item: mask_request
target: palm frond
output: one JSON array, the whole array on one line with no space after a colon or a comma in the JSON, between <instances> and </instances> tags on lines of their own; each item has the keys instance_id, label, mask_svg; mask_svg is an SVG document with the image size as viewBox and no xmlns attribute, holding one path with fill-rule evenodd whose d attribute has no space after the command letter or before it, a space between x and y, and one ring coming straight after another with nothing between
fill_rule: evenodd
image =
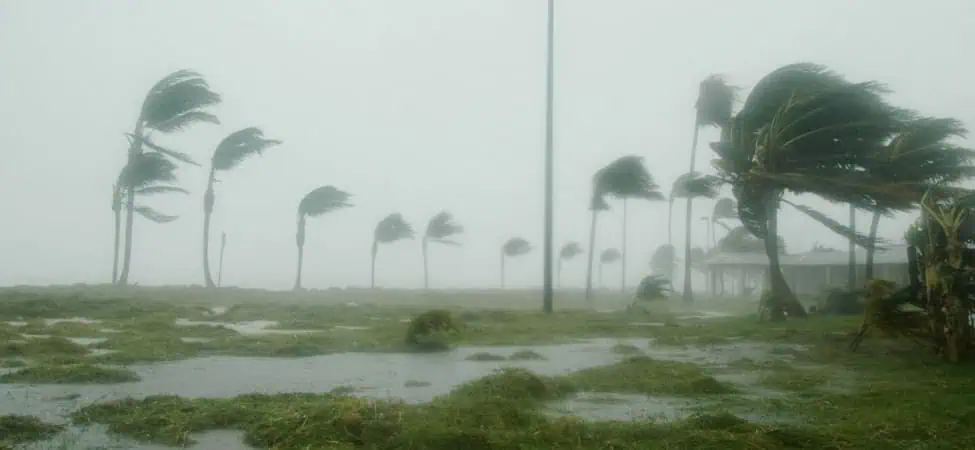
<instances>
[{"instance_id":1,"label":"palm frond","mask_svg":"<svg viewBox=\"0 0 975 450\"><path fill-rule=\"evenodd\" d=\"M858 246L864 248L870 248L883 249L886 243L881 239L873 240L867 235L860 233L820 212L813 209L807 206L796 204L786 200L781 202L788 204L813 219L822 224L834 232L854 242Z\"/></svg>"},{"instance_id":2,"label":"palm frond","mask_svg":"<svg viewBox=\"0 0 975 450\"><path fill-rule=\"evenodd\" d=\"M176 178L175 172L177 167L173 162L158 153L141 153L136 156L134 160L124 166L119 174L116 185L122 188L129 186L133 186L136 190L162 183L171 183L175 182Z\"/></svg>"},{"instance_id":3,"label":"palm frond","mask_svg":"<svg viewBox=\"0 0 975 450\"><path fill-rule=\"evenodd\" d=\"M670 194L671 198L714 198L718 196L721 180L715 177L706 175L695 171L680 175L674 183Z\"/></svg>"},{"instance_id":4,"label":"palm frond","mask_svg":"<svg viewBox=\"0 0 975 450\"><path fill-rule=\"evenodd\" d=\"M614 248L608 248L600 253L600 263L605 264L609 264L617 262L621 259L621 255L620 251Z\"/></svg>"},{"instance_id":5,"label":"palm frond","mask_svg":"<svg viewBox=\"0 0 975 450\"><path fill-rule=\"evenodd\" d=\"M731 118L736 95L737 88L729 85L723 75L713 74L704 79L699 86L699 94L696 103L696 119L699 126L725 126Z\"/></svg>"},{"instance_id":6,"label":"palm frond","mask_svg":"<svg viewBox=\"0 0 975 450\"><path fill-rule=\"evenodd\" d=\"M135 189L136 195L149 195L171 193L176 193L189 194L189 191L183 188L177 186L167 185L152 185Z\"/></svg>"},{"instance_id":7,"label":"palm frond","mask_svg":"<svg viewBox=\"0 0 975 450\"><path fill-rule=\"evenodd\" d=\"M248 127L229 134L219 143L212 157L212 166L214 170L230 170L252 155L258 155L268 148L282 143L278 140L266 139L261 129L256 127Z\"/></svg>"},{"instance_id":8,"label":"palm frond","mask_svg":"<svg viewBox=\"0 0 975 450\"><path fill-rule=\"evenodd\" d=\"M135 212L147 219L153 222L162 224L171 222L177 219L179 216L168 215L157 211L150 207L141 205L137 205L134 209Z\"/></svg>"},{"instance_id":9,"label":"palm frond","mask_svg":"<svg viewBox=\"0 0 975 450\"><path fill-rule=\"evenodd\" d=\"M583 253L583 250L580 245L576 242L567 242L561 249L558 257L562 260L569 260Z\"/></svg>"},{"instance_id":10,"label":"palm frond","mask_svg":"<svg viewBox=\"0 0 975 450\"><path fill-rule=\"evenodd\" d=\"M757 238L764 240L768 233L767 201L769 201L768 194L762 191L763 187L754 183L742 183L734 184L732 190L737 202L738 216L744 227Z\"/></svg>"},{"instance_id":11,"label":"palm frond","mask_svg":"<svg viewBox=\"0 0 975 450\"><path fill-rule=\"evenodd\" d=\"M298 216L318 216L335 210L352 206L348 201L352 195L329 185L317 188L305 195L300 202L298 208Z\"/></svg>"},{"instance_id":12,"label":"palm frond","mask_svg":"<svg viewBox=\"0 0 975 450\"><path fill-rule=\"evenodd\" d=\"M594 192L590 200L589 211L605 211L610 209L609 205L606 201L604 196L596 192Z\"/></svg>"},{"instance_id":13,"label":"palm frond","mask_svg":"<svg viewBox=\"0 0 975 450\"><path fill-rule=\"evenodd\" d=\"M152 151L172 158L182 162L196 166L200 166L200 164L196 162L188 154L170 149L159 145L146 136L137 136L127 132L128 139L139 141L140 145L147 147Z\"/></svg>"},{"instance_id":14,"label":"palm frond","mask_svg":"<svg viewBox=\"0 0 975 450\"><path fill-rule=\"evenodd\" d=\"M643 158L635 155L629 155L618 158L596 172L593 179L594 192L619 198L637 198L651 200L662 200L666 199L661 193L657 184L645 166Z\"/></svg>"},{"instance_id":15,"label":"palm frond","mask_svg":"<svg viewBox=\"0 0 975 450\"><path fill-rule=\"evenodd\" d=\"M532 248L528 241L519 237L513 237L504 243L502 250L505 256L512 257L520 256L530 252Z\"/></svg>"},{"instance_id":16,"label":"palm frond","mask_svg":"<svg viewBox=\"0 0 975 450\"><path fill-rule=\"evenodd\" d=\"M454 240L446 239L430 239L429 242L432 242L445 245L454 246L460 246L463 245L459 242Z\"/></svg>"},{"instance_id":17,"label":"palm frond","mask_svg":"<svg viewBox=\"0 0 975 450\"><path fill-rule=\"evenodd\" d=\"M727 235L719 239L715 247L715 252L730 253L760 253L764 254L766 252L764 240L757 238L744 226L738 226L730 230ZM777 247L780 254L787 254L786 242L782 236L777 236L778 243Z\"/></svg>"},{"instance_id":18,"label":"palm frond","mask_svg":"<svg viewBox=\"0 0 975 450\"><path fill-rule=\"evenodd\" d=\"M453 215L447 211L441 211L432 217L428 222L425 232L425 236L430 239L435 241L440 240L463 233L464 227L457 223Z\"/></svg>"},{"instance_id":19,"label":"palm frond","mask_svg":"<svg viewBox=\"0 0 975 450\"><path fill-rule=\"evenodd\" d=\"M884 180L898 182L911 181L924 183L941 184L954 183L975 177L975 154L972 150L951 143L950 139L966 137L968 129L957 119L924 117L910 122L884 147L877 152L867 161L866 168L874 175Z\"/></svg>"},{"instance_id":20,"label":"palm frond","mask_svg":"<svg viewBox=\"0 0 975 450\"><path fill-rule=\"evenodd\" d=\"M178 130L194 123L205 122L219 123L213 115L206 113L204 109L218 104L221 100L220 95L212 91L204 78L199 73L189 70L179 70L168 75L156 83L149 91L143 103L140 114L140 125L145 128L157 130L164 133Z\"/></svg>"},{"instance_id":21,"label":"palm frond","mask_svg":"<svg viewBox=\"0 0 975 450\"><path fill-rule=\"evenodd\" d=\"M374 233L375 241L381 243L390 243L404 239L411 239L415 236L415 231L409 223L408 224L400 213L392 213L385 217L377 223Z\"/></svg>"}]
</instances>

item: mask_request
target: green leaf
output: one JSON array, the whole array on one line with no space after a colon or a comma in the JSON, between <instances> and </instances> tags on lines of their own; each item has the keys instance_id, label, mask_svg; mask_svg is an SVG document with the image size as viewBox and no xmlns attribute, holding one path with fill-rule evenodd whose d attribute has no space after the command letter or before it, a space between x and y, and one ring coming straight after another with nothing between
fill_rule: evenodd
<instances>
[{"instance_id":1,"label":"green leaf","mask_svg":"<svg viewBox=\"0 0 975 450\"><path fill-rule=\"evenodd\" d=\"M796 204L786 200L782 200L782 202L788 204L838 234L854 242L858 246L866 249L873 248L882 250L885 242L881 239L873 240L870 236L859 233L849 227L838 222L822 213L811 208L803 205Z\"/></svg>"},{"instance_id":2,"label":"green leaf","mask_svg":"<svg viewBox=\"0 0 975 450\"><path fill-rule=\"evenodd\" d=\"M456 222L452 214L446 211L443 211L433 216L428 222L424 235L428 238L435 240L442 240L449 237L463 233L464 228Z\"/></svg>"},{"instance_id":3,"label":"green leaf","mask_svg":"<svg viewBox=\"0 0 975 450\"><path fill-rule=\"evenodd\" d=\"M156 83L147 94L141 109L139 124L146 129L154 129L164 133L179 130L195 123L206 122L219 123L213 115L203 111L207 108L219 104L221 100L220 96L211 90L205 79L200 74L190 70L179 70L168 75Z\"/></svg>"},{"instance_id":4,"label":"green leaf","mask_svg":"<svg viewBox=\"0 0 975 450\"><path fill-rule=\"evenodd\" d=\"M131 139L139 141L143 145L153 151L172 158L182 162L196 166L200 166L200 164L196 162L187 154L166 148L155 143L146 136L136 136L127 132L127 135Z\"/></svg>"}]
</instances>

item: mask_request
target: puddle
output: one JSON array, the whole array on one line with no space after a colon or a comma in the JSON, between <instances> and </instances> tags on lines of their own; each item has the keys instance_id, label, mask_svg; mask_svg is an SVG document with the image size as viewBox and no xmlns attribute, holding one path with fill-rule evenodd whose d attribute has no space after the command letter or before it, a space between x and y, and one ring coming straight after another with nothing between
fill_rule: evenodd
<instances>
[{"instance_id":1,"label":"puddle","mask_svg":"<svg viewBox=\"0 0 975 450\"><path fill-rule=\"evenodd\" d=\"M336 329L352 331L357 331L368 330L372 328L373 327L367 326L351 326L341 325L337 325L333 327Z\"/></svg>"},{"instance_id":2,"label":"puddle","mask_svg":"<svg viewBox=\"0 0 975 450\"><path fill-rule=\"evenodd\" d=\"M14 327L26 327L29 323L25 321L8 321L4 322L9 326Z\"/></svg>"},{"instance_id":3,"label":"puddle","mask_svg":"<svg viewBox=\"0 0 975 450\"><path fill-rule=\"evenodd\" d=\"M210 338L198 337L181 337L180 340L185 343L205 343L210 342L214 339Z\"/></svg>"},{"instance_id":4,"label":"puddle","mask_svg":"<svg viewBox=\"0 0 975 450\"><path fill-rule=\"evenodd\" d=\"M52 336L51 335L41 334L28 334L24 333L26 334L21 334L21 336L27 339L48 339Z\"/></svg>"},{"instance_id":5,"label":"puddle","mask_svg":"<svg viewBox=\"0 0 975 450\"><path fill-rule=\"evenodd\" d=\"M89 346L101 343L107 341L107 338L99 338L77 337L67 337L66 339L71 342L81 346Z\"/></svg>"},{"instance_id":6,"label":"puddle","mask_svg":"<svg viewBox=\"0 0 975 450\"><path fill-rule=\"evenodd\" d=\"M278 325L278 321L264 320L258 320L233 323L227 322L205 321L198 321L186 319L175 319L175 325L183 327L202 326L223 327L234 331L242 335L259 335L276 334L293 335L317 333L323 330L299 329L280 329L270 328Z\"/></svg>"},{"instance_id":7,"label":"puddle","mask_svg":"<svg viewBox=\"0 0 975 450\"><path fill-rule=\"evenodd\" d=\"M699 404L683 399L664 397L653 397L635 394L597 393L579 393L569 398L550 404L549 412L555 415L576 416L589 420L602 421L616 421L653 420L660 423L678 420L684 417L688 414L685 410L690 407Z\"/></svg>"},{"instance_id":8,"label":"puddle","mask_svg":"<svg viewBox=\"0 0 975 450\"><path fill-rule=\"evenodd\" d=\"M47 319L43 319L45 326L50 326L55 325L59 323L75 323L88 325L100 323L100 320L89 319L81 317L75 317L73 318Z\"/></svg>"}]
</instances>

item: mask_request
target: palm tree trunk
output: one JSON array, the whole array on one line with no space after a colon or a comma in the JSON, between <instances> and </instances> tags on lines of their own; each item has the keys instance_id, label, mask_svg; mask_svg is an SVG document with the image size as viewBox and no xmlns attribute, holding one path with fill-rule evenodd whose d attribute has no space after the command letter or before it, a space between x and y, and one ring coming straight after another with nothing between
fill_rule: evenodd
<instances>
[{"instance_id":1,"label":"palm tree trunk","mask_svg":"<svg viewBox=\"0 0 975 450\"><path fill-rule=\"evenodd\" d=\"M219 288L222 284L222 274L223 270L224 254L226 243L226 234L225 232L221 234L221 245L219 257L219 261L218 276L217 285Z\"/></svg>"},{"instance_id":2,"label":"palm tree trunk","mask_svg":"<svg viewBox=\"0 0 975 450\"><path fill-rule=\"evenodd\" d=\"M592 210L591 225L590 230L588 256L586 284L585 299L590 302L592 298L592 284L593 266L595 250L595 236L598 210Z\"/></svg>"},{"instance_id":3,"label":"palm tree trunk","mask_svg":"<svg viewBox=\"0 0 975 450\"><path fill-rule=\"evenodd\" d=\"M294 289L297 291L302 289L301 280L302 282L303 256L303 245L305 241L305 216L299 216L298 227L296 235L297 255L297 271Z\"/></svg>"},{"instance_id":4,"label":"palm tree trunk","mask_svg":"<svg viewBox=\"0 0 975 450\"><path fill-rule=\"evenodd\" d=\"M133 235L133 229L135 209L135 188L134 184L135 180L130 180L124 187L126 198L126 225L123 264L122 270L117 282L121 286L127 285L130 271ZM137 137L132 139L128 152L127 165L131 167L135 164L138 157L142 151L142 139L143 129L141 123L137 125L133 134Z\"/></svg>"},{"instance_id":5,"label":"palm tree trunk","mask_svg":"<svg viewBox=\"0 0 975 450\"><path fill-rule=\"evenodd\" d=\"M857 275L856 252L856 241L851 237L849 241L848 270L848 290L852 291L857 288ZM851 230L855 233L856 231L856 210L852 204L849 207L849 222Z\"/></svg>"},{"instance_id":6,"label":"palm tree trunk","mask_svg":"<svg viewBox=\"0 0 975 450\"><path fill-rule=\"evenodd\" d=\"M503 248L500 253L500 275L501 289L503 290L505 287L505 256Z\"/></svg>"},{"instance_id":7,"label":"palm tree trunk","mask_svg":"<svg viewBox=\"0 0 975 450\"><path fill-rule=\"evenodd\" d=\"M428 240L426 236L424 236L421 242L421 248L423 268L424 289L429 289L428 264L428 257L427 250Z\"/></svg>"},{"instance_id":8,"label":"palm tree trunk","mask_svg":"<svg viewBox=\"0 0 975 450\"><path fill-rule=\"evenodd\" d=\"M371 250L371 270L370 287L375 290L375 280L376 266L376 262L378 251L378 241L374 240Z\"/></svg>"},{"instance_id":9,"label":"palm tree trunk","mask_svg":"<svg viewBox=\"0 0 975 450\"><path fill-rule=\"evenodd\" d=\"M869 281L873 279L874 267L874 260L876 240L881 215L879 211L874 211L873 214L869 230L869 237L871 245L866 249L865 274L865 281Z\"/></svg>"},{"instance_id":10,"label":"palm tree trunk","mask_svg":"<svg viewBox=\"0 0 975 450\"><path fill-rule=\"evenodd\" d=\"M622 211L623 215L622 220L622 232L621 257L621 284L620 288L621 292L625 292L626 288L627 246L627 198L622 198Z\"/></svg>"},{"instance_id":11,"label":"palm tree trunk","mask_svg":"<svg viewBox=\"0 0 975 450\"><path fill-rule=\"evenodd\" d=\"M684 303L693 303L693 298L691 268L691 234L692 208L693 198L689 195L686 200L685 228L684 279L682 297ZM696 155L696 151L698 142L700 123L695 119L690 158L690 167L689 172L693 173L695 169Z\"/></svg>"},{"instance_id":12,"label":"palm tree trunk","mask_svg":"<svg viewBox=\"0 0 975 450\"><path fill-rule=\"evenodd\" d=\"M768 279L773 299L781 305L790 317L807 317L806 312L787 283L782 273L780 264L778 244L777 223L777 215L779 207L779 193L773 192L768 195L766 203L767 231L764 243L769 262Z\"/></svg>"},{"instance_id":13,"label":"palm tree trunk","mask_svg":"<svg viewBox=\"0 0 975 450\"><path fill-rule=\"evenodd\" d=\"M208 181L208 186L204 196L204 213L203 236L203 266L205 286L208 288L215 288L216 286L212 279L209 263L209 234L212 214L215 198L215 194L213 189L215 170L211 168Z\"/></svg>"},{"instance_id":14,"label":"palm tree trunk","mask_svg":"<svg viewBox=\"0 0 975 450\"><path fill-rule=\"evenodd\" d=\"M113 259L112 280L112 284L116 284L118 280L119 252L121 227L121 205L119 202L114 209L114 234Z\"/></svg>"}]
</instances>

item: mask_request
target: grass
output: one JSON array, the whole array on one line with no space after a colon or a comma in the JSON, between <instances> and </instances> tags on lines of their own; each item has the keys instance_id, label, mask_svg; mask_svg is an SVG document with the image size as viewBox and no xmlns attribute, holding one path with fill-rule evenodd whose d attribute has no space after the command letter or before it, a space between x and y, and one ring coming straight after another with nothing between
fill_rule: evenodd
<instances>
[{"instance_id":1,"label":"grass","mask_svg":"<svg viewBox=\"0 0 975 450\"><path fill-rule=\"evenodd\" d=\"M64 426L60 425L46 423L35 417L24 415L11 414L0 416L0 449L5 445L20 444L39 441L51 438L64 429Z\"/></svg>"},{"instance_id":2,"label":"grass","mask_svg":"<svg viewBox=\"0 0 975 450\"><path fill-rule=\"evenodd\" d=\"M150 288L126 290L62 288L16 292L0 290L0 349L0 361L26 361L27 367L66 370L88 363L158 361L212 355L295 357L347 351L376 352L415 352L404 341L408 320L430 309L449 309L463 325L451 338L450 345L525 346L570 342L583 338L653 338L654 344L647 348L620 343L614 350L621 362L551 377L519 369L510 369L467 383L425 405L355 398L348 388L325 394L248 395L216 399L159 396L88 405L74 412L71 419L80 424L99 423L133 439L176 445L189 443L193 432L217 429L241 429L249 443L259 448L405 449L502 448L579 450L693 449L852 449L975 448L975 436L964 427L975 418L975 382L970 367L947 365L931 355L917 353L911 343L871 335L856 354L846 349L859 317L811 317L807 320L760 324L753 318L685 319L678 302L645 315L564 310L550 316L535 312L538 295L517 293L428 293L381 290L382 300L369 291L335 291L297 294L254 291ZM695 405L678 421L663 424L653 420L598 422L553 415L551 405L580 392L683 399ZM259 319L276 320L281 329L313 329L321 332L301 335L242 335L221 327L175 327L176 318L233 322ZM739 355L728 364L670 361L657 353L661 348L690 349L709 357ZM103 336L109 339L92 347L116 352L94 357L64 337ZM102 320L97 325L63 324L45 327L41 319L79 316ZM51 339L32 339L12 347L25 329L3 325L6 320L26 321L32 334L51 334ZM523 350L496 353L492 359L522 360L541 359L541 354ZM796 346L752 353L745 348L754 341ZM208 306L230 306L225 314L211 318ZM702 309L729 308L736 302L729 300ZM634 326L632 322L663 322L670 326ZM404 384L414 387L430 386L426 381L412 380ZM781 422L744 421L761 415ZM207 342L182 342L181 337L208 338ZM583 305L583 300L566 295L565 303ZM336 325L370 328L359 330L335 330ZM754 304L741 302L737 308L753 312ZM611 298L605 301L623 304L628 300ZM101 333L106 327L119 333Z\"/></svg>"},{"instance_id":3,"label":"grass","mask_svg":"<svg viewBox=\"0 0 975 450\"><path fill-rule=\"evenodd\" d=\"M0 382L5 383L54 384L108 384L140 381L141 379L136 373L126 368L108 367L83 363L71 365L41 365L29 366L0 376Z\"/></svg>"}]
</instances>

